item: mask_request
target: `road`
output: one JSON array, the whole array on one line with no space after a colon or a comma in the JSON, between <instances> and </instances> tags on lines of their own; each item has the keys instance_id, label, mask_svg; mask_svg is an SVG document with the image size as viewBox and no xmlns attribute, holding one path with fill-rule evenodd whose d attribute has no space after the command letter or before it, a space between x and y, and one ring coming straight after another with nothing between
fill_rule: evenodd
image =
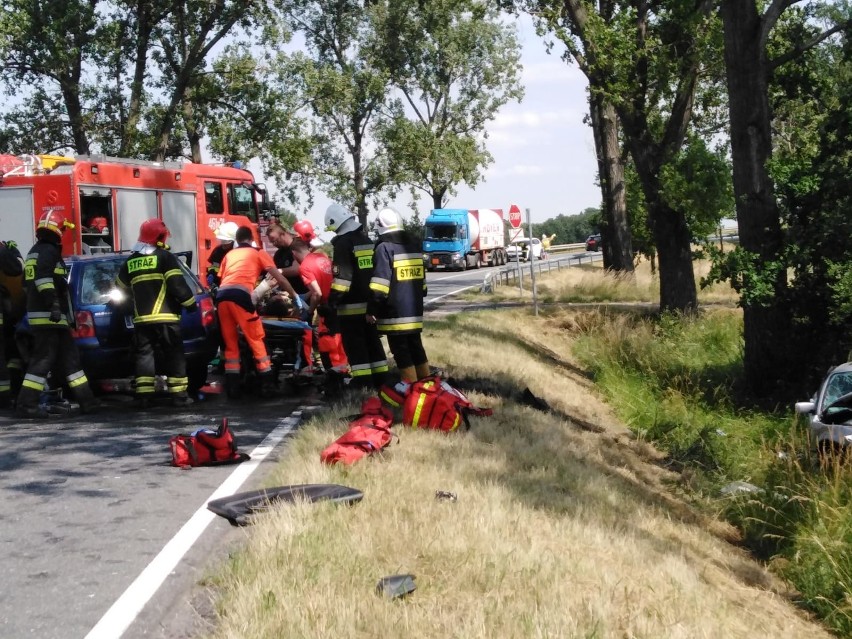
<instances>
[{"instance_id":1,"label":"road","mask_svg":"<svg viewBox=\"0 0 852 639\"><path fill-rule=\"evenodd\" d=\"M0 637L54 639L119 636L121 628L127 626L126 638L180 636L174 620L190 614L185 595L199 579L210 555L220 557L222 540L240 536L225 521L208 514L204 507L221 483L248 465L180 470L169 466L169 437L203 427L215 427L223 416L229 416L241 451L251 452L270 435L284 439L271 451L271 461L286 453L286 441L297 420L289 418L294 410L322 403L314 389L306 389L302 394L235 406L217 395L178 413L164 407L144 413L131 410L128 396L108 396L104 410L93 419L79 418L54 422L19 422L6 414L0 416L0 496L0 549L4 558L4 579L0 591ZM428 273L429 305L468 287L479 286L490 269ZM258 487L270 465L250 462L258 470L241 485L231 485L231 493ZM181 545L190 549L184 558Z\"/></svg>"}]
</instances>

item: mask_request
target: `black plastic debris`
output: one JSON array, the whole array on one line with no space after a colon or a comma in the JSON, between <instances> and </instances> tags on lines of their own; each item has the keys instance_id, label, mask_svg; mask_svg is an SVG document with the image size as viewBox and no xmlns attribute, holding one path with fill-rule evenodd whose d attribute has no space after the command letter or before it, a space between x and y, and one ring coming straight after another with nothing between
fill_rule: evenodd
<instances>
[{"instance_id":1,"label":"black plastic debris","mask_svg":"<svg viewBox=\"0 0 852 639\"><path fill-rule=\"evenodd\" d=\"M381 578L376 587L377 594L385 596L392 599L404 597L411 593L416 589L415 576L411 574L403 574L399 575L389 576Z\"/></svg>"},{"instance_id":2,"label":"black plastic debris","mask_svg":"<svg viewBox=\"0 0 852 639\"><path fill-rule=\"evenodd\" d=\"M209 510L226 519L234 526L243 526L251 523L251 517L268 509L272 505L280 503L293 503L297 501L315 502L326 501L349 504L358 503L363 497L363 492L350 487L333 484L306 484L282 486L240 493L208 502L207 506Z\"/></svg>"},{"instance_id":3,"label":"black plastic debris","mask_svg":"<svg viewBox=\"0 0 852 639\"><path fill-rule=\"evenodd\" d=\"M435 494L435 498L440 501L449 501L453 502L457 501L457 496L455 493L447 491L438 490Z\"/></svg>"}]
</instances>

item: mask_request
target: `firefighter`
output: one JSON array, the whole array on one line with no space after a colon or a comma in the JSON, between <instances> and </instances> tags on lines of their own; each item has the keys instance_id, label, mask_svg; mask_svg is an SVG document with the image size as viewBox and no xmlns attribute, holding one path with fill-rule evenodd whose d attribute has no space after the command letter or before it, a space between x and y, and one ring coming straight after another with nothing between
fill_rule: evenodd
<instances>
[{"instance_id":1,"label":"firefighter","mask_svg":"<svg viewBox=\"0 0 852 639\"><path fill-rule=\"evenodd\" d=\"M170 251L166 241L170 233L161 219L149 219L141 224L137 243L133 247L133 252L121 267L117 276L117 286L132 297L134 309L134 344L136 383L136 403L139 408L147 408L154 393L157 369L166 375L167 391L174 406L185 406L193 402L187 393L188 380L180 326L181 311L196 312L198 308L193 292L187 284L177 258Z\"/></svg>"},{"instance_id":2,"label":"firefighter","mask_svg":"<svg viewBox=\"0 0 852 639\"><path fill-rule=\"evenodd\" d=\"M26 290L26 308L30 330L33 336L33 347L17 401L16 410L20 417L47 418L47 410L39 406L39 399L46 387L48 374L55 371L64 374L65 381L79 402L81 411L87 413L97 409L100 403L94 396L86 376L81 367L77 347L71 332L72 319L67 277L68 270L61 255L62 237L65 229L74 227L59 211L49 211L40 217L36 230L37 243L29 250L24 263L24 278Z\"/></svg>"},{"instance_id":3,"label":"firefighter","mask_svg":"<svg viewBox=\"0 0 852 639\"><path fill-rule=\"evenodd\" d=\"M357 386L381 388L388 369L385 352L375 325L367 322L367 303L370 296L369 282L372 276L373 246L355 215L339 204L333 204L327 208L325 216L326 230L336 232L331 242L333 249L333 278L329 300L330 316L325 318L333 333L338 326L349 365L352 382Z\"/></svg>"},{"instance_id":4,"label":"firefighter","mask_svg":"<svg viewBox=\"0 0 852 639\"><path fill-rule=\"evenodd\" d=\"M21 361L17 351L14 333L16 324L22 315L21 303L23 290L23 260L15 243L11 241L0 242L0 408L8 408L12 402L12 395L19 390ZM16 379L12 380L13 375Z\"/></svg>"},{"instance_id":5,"label":"firefighter","mask_svg":"<svg viewBox=\"0 0 852 639\"><path fill-rule=\"evenodd\" d=\"M290 283L278 270L269 254L265 250L252 247L252 230L244 226L238 229L236 235L236 246L225 256L220 270L221 282L217 295L217 305L222 335L225 345L225 368L226 390L229 397L236 400L240 395L240 362L239 333L240 330L253 354L256 370L260 377L260 396L270 396L273 389L271 361L264 342L265 334L262 323L255 309L254 289L258 279L267 274L298 304L299 299Z\"/></svg>"},{"instance_id":6,"label":"firefighter","mask_svg":"<svg viewBox=\"0 0 852 639\"><path fill-rule=\"evenodd\" d=\"M225 222L218 227L215 232L215 237L221 242L211 253L208 259L207 276L207 284L214 296L220 282L219 273L222 261L227 253L233 248L238 227L237 223L233 222Z\"/></svg>"},{"instance_id":7,"label":"firefighter","mask_svg":"<svg viewBox=\"0 0 852 639\"><path fill-rule=\"evenodd\" d=\"M326 306L328 301L331 290L333 266L330 258L321 252L311 250L310 246L300 238L294 240L291 246L294 257L300 266L300 274L309 291L308 317L313 318L314 312L321 305ZM347 367L347 360L339 334L330 333L325 318L322 313L318 320L317 332L318 336L318 348L322 362L326 370L336 369L340 371Z\"/></svg>"},{"instance_id":8,"label":"firefighter","mask_svg":"<svg viewBox=\"0 0 852 639\"><path fill-rule=\"evenodd\" d=\"M379 236L373 258L373 273L370 282L371 298L367 308L367 321L376 323L379 333L385 335L403 381L414 382L430 375L430 368L421 337L423 325L424 298L426 294L425 266L420 245L404 231L400 214L392 208L385 208L378 213L376 228Z\"/></svg>"}]
</instances>

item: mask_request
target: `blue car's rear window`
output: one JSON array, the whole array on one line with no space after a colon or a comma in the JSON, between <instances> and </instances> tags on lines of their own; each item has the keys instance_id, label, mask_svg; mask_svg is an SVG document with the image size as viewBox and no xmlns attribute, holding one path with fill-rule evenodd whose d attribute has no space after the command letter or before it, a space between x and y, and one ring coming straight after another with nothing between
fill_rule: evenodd
<instances>
[{"instance_id":1,"label":"blue car's rear window","mask_svg":"<svg viewBox=\"0 0 852 639\"><path fill-rule=\"evenodd\" d=\"M80 305L92 305L105 304L111 299L116 299L115 295L111 296L111 292L116 288L116 277L125 259L97 261L81 263L82 275L82 284L80 296ZM185 265L183 259L178 259L186 282L192 292L197 295L203 292L198 280L194 277Z\"/></svg>"}]
</instances>

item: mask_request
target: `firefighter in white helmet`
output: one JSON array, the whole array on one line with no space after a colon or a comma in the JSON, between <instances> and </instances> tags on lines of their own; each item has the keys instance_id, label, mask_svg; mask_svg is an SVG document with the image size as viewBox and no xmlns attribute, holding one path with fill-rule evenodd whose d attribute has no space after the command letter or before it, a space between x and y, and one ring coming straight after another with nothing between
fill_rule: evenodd
<instances>
[{"instance_id":1,"label":"firefighter in white helmet","mask_svg":"<svg viewBox=\"0 0 852 639\"><path fill-rule=\"evenodd\" d=\"M385 335L403 381L414 382L430 375L430 368L422 340L424 298L426 294L425 266L420 244L404 230L400 214L394 208L384 208L379 212L376 223L379 238L375 246L373 261L373 272L370 284L371 297L367 309L367 321L376 323L379 333Z\"/></svg>"},{"instance_id":2,"label":"firefighter in white helmet","mask_svg":"<svg viewBox=\"0 0 852 639\"><path fill-rule=\"evenodd\" d=\"M207 282L208 286L215 295L215 291L220 283L219 273L224 256L233 248L238 227L237 222L229 221L219 225L215 232L216 239L220 241L219 245L213 249L208 259L207 276Z\"/></svg>"},{"instance_id":3,"label":"firefighter in white helmet","mask_svg":"<svg viewBox=\"0 0 852 639\"><path fill-rule=\"evenodd\" d=\"M345 352L350 365L352 380L356 386L380 388L386 376L388 365L385 352L375 325L367 322L367 306L370 296L369 285L373 269L373 245L355 215L339 204L333 204L326 210L325 219L326 230L337 234L331 241L333 248L333 276L327 309L321 309L330 332L339 328Z\"/></svg>"}]
</instances>

